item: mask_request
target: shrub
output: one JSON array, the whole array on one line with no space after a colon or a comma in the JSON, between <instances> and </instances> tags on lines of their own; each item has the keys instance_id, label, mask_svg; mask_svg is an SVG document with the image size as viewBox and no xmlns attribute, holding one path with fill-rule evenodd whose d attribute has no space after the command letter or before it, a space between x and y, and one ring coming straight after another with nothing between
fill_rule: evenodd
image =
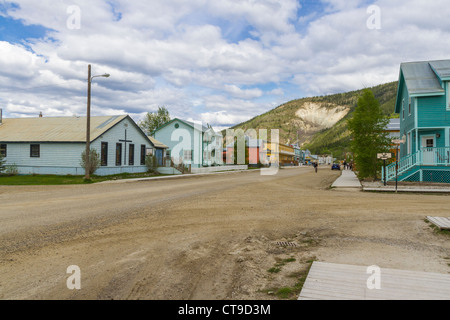
<instances>
[{"instance_id":1,"label":"shrub","mask_svg":"<svg viewBox=\"0 0 450 320\"><path fill-rule=\"evenodd\" d=\"M100 156L96 149L90 148L89 163L90 164L89 173L90 175L94 174L96 170L100 167L101 163ZM86 151L84 150L81 155L80 165L86 170Z\"/></svg>"},{"instance_id":2,"label":"shrub","mask_svg":"<svg viewBox=\"0 0 450 320\"><path fill-rule=\"evenodd\" d=\"M6 169L5 162L6 164L6 160L4 160L4 159L0 153L0 174Z\"/></svg>"},{"instance_id":3,"label":"shrub","mask_svg":"<svg viewBox=\"0 0 450 320\"><path fill-rule=\"evenodd\" d=\"M18 168L16 164L14 164L5 166L6 168L5 173L8 175L15 176L13 175L18 175L19 171L18 172Z\"/></svg>"},{"instance_id":4,"label":"shrub","mask_svg":"<svg viewBox=\"0 0 450 320\"><path fill-rule=\"evenodd\" d=\"M154 155L147 155L145 159L145 164L147 167L149 172L150 172L154 173L158 167L158 160L156 156Z\"/></svg>"}]
</instances>

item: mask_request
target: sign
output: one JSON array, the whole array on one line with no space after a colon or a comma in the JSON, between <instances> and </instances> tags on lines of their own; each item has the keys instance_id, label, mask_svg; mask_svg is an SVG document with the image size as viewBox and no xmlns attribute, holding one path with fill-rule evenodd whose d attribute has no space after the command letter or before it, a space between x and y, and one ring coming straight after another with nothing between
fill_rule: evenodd
<instances>
[{"instance_id":1,"label":"sign","mask_svg":"<svg viewBox=\"0 0 450 320\"><path fill-rule=\"evenodd\" d=\"M379 159L386 160L392 158L392 154L390 153L379 153L378 155L377 153L377 158Z\"/></svg>"},{"instance_id":2,"label":"sign","mask_svg":"<svg viewBox=\"0 0 450 320\"><path fill-rule=\"evenodd\" d=\"M403 134L402 139L392 139L392 143L400 145L398 144L404 144L406 141L406 136L404 135Z\"/></svg>"}]
</instances>

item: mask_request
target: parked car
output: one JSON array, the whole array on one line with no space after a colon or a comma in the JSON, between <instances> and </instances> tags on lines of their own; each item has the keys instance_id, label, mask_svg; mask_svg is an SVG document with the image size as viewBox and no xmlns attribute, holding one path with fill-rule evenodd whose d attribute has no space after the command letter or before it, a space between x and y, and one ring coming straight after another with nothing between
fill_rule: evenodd
<instances>
[{"instance_id":1,"label":"parked car","mask_svg":"<svg viewBox=\"0 0 450 320\"><path fill-rule=\"evenodd\" d=\"M336 163L332 164L331 170L340 170L340 165Z\"/></svg>"}]
</instances>

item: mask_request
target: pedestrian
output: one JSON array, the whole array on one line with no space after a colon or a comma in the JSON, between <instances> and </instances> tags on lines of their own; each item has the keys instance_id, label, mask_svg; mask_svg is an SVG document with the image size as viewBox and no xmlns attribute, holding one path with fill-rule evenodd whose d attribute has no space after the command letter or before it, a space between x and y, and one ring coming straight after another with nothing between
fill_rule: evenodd
<instances>
[{"instance_id":1,"label":"pedestrian","mask_svg":"<svg viewBox=\"0 0 450 320\"><path fill-rule=\"evenodd\" d=\"M348 169L347 168L347 163L344 159L343 167L344 165L344 170Z\"/></svg>"},{"instance_id":2,"label":"pedestrian","mask_svg":"<svg viewBox=\"0 0 450 320\"><path fill-rule=\"evenodd\" d=\"M313 165L315 169L316 174L318 170L318 166L317 162L314 162Z\"/></svg>"}]
</instances>

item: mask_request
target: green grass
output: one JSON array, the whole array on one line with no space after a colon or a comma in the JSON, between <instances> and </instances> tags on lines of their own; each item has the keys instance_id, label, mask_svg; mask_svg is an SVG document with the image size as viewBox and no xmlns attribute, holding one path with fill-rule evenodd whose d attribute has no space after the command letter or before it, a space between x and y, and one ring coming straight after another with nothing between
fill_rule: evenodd
<instances>
[{"instance_id":1,"label":"green grass","mask_svg":"<svg viewBox=\"0 0 450 320\"><path fill-rule=\"evenodd\" d=\"M441 229L432 223L427 219L425 217L424 222L425 222L430 226L435 234L447 235L450 236L450 230L447 230Z\"/></svg>"},{"instance_id":2,"label":"green grass","mask_svg":"<svg viewBox=\"0 0 450 320\"><path fill-rule=\"evenodd\" d=\"M297 272L291 273L288 277L297 279L297 282L291 287L271 288L264 291L268 294L273 294L280 299L297 299L302 289L313 262L316 260L314 258L305 262L308 264L306 269Z\"/></svg>"},{"instance_id":3,"label":"green grass","mask_svg":"<svg viewBox=\"0 0 450 320\"><path fill-rule=\"evenodd\" d=\"M83 176L61 175L28 175L0 176L0 185L60 185L83 184L90 184L103 181L145 177L160 176L164 176L164 175L145 173L123 173L121 174L105 176L91 176L91 180L85 180Z\"/></svg>"},{"instance_id":4,"label":"green grass","mask_svg":"<svg viewBox=\"0 0 450 320\"><path fill-rule=\"evenodd\" d=\"M267 270L269 273L279 273L281 270L281 268L277 267L273 267Z\"/></svg>"}]
</instances>

